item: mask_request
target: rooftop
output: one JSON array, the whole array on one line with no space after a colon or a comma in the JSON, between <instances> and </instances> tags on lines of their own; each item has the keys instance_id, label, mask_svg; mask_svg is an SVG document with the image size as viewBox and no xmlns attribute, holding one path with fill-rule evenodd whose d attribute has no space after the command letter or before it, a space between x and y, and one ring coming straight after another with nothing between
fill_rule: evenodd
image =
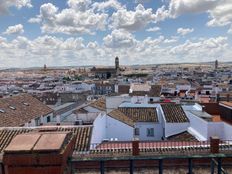
<instances>
[{"instance_id":1,"label":"rooftop","mask_svg":"<svg viewBox=\"0 0 232 174\"><path fill-rule=\"evenodd\" d=\"M189 122L189 120L186 115L182 107L180 106L182 105L176 104L161 104L162 110L163 110L166 121L170 123L178 123Z\"/></svg>"},{"instance_id":2,"label":"rooftop","mask_svg":"<svg viewBox=\"0 0 232 174\"><path fill-rule=\"evenodd\" d=\"M34 133L33 132L26 134L22 134L15 136L7 147L4 152L8 153L11 152L31 152L35 151L39 152L50 151L60 151L65 143L65 139L67 138L68 134L68 132L44 132L40 132Z\"/></svg>"},{"instance_id":3,"label":"rooftop","mask_svg":"<svg viewBox=\"0 0 232 174\"><path fill-rule=\"evenodd\" d=\"M93 107L99 110L104 111L106 110L106 102L105 98L100 98L102 99L99 99L89 104L89 106Z\"/></svg>"},{"instance_id":4,"label":"rooftop","mask_svg":"<svg viewBox=\"0 0 232 174\"><path fill-rule=\"evenodd\" d=\"M0 123L0 127L10 127L21 126L26 123L31 121L31 120L39 117L42 116L48 115L48 114L53 112L53 109L50 108L41 102L37 99L28 94L23 94L21 95L15 96L7 98L0 99Z\"/></svg>"},{"instance_id":5,"label":"rooftop","mask_svg":"<svg viewBox=\"0 0 232 174\"><path fill-rule=\"evenodd\" d=\"M159 122L156 109L155 107L120 107L119 110L135 122Z\"/></svg>"},{"instance_id":6,"label":"rooftop","mask_svg":"<svg viewBox=\"0 0 232 174\"><path fill-rule=\"evenodd\" d=\"M109 116L128 125L132 127L134 126L134 121L130 118L127 116L122 112L118 109L116 109L107 114L109 115Z\"/></svg>"},{"instance_id":7,"label":"rooftop","mask_svg":"<svg viewBox=\"0 0 232 174\"><path fill-rule=\"evenodd\" d=\"M191 141L189 142L195 141L193 142L198 141L194 136L189 133L190 132L184 131L186 132L183 132L179 134L168 137L168 141L189 141L187 142Z\"/></svg>"},{"instance_id":8,"label":"rooftop","mask_svg":"<svg viewBox=\"0 0 232 174\"><path fill-rule=\"evenodd\" d=\"M188 111L195 115L205 120L206 121L210 122L213 121L213 117L209 114L206 112L204 112L196 110L190 110L192 111Z\"/></svg>"},{"instance_id":9,"label":"rooftop","mask_svg":"<svg viewBox=\"0 0 232 174\"><path fill-rule=\"evenodd\" d=\"M2 153L12 140L12 139L18 135L26 135L33 132L35 133L44 132L58 132L62 134L64 133L71 132L76 136L75 151L86 151L89 149L90 145L92 130L92 126L62 126L58 127L54 126L47 126L49 127L45 127L25 128L20 127L16 128L4 128L0 129L0 153ZM56 142L49 142L49 137L45 135L44 140L46 143L43 144L51 144ZM26 139L25 141L22 142L26 142Z\"/></svg>"}]
</instances>

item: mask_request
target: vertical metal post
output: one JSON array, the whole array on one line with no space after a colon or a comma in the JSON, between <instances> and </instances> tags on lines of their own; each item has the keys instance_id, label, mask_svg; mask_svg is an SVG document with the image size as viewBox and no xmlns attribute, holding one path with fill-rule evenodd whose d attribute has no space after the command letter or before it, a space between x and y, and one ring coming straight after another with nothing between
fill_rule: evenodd
<instances>
[{"instance_id":1,"label":"vertical metal post","mask_svg":"<svg viewBox=\"0 0 232 174\"><path fill-rule=\"evenodd\" d=\"M211 174L214 174L215 163L213 158L211 158Z\"/></svg>"},{"instance_id":2,"label":"vertical metal post","mask_svg":"<svg viewBox=\"0 0 232 174\"><path fill-rule=\"evenodd\" d=\"M103 174L104 174L104 161L100 161L100 173Z\"/></svg>"},{"instance_id":3,"label":"vertical metal post","mask_svg":"<svg viewBox=\"0 0 232 174\"><path fill-rule=\"evenodd\" d=\"M159 161L159 174L163 174L163 160L161 158Z\"/></svg>"},{"instance_id":4,"label":"vertical metal post","mask_svg":"<svg viewBox=\"0 0 232 174\"><path fill-rule=\"evenodd\" d=\"M71 174L75 173L73 171L73 165L72 161L69 161L70 170Z\"/></svg>"},{"instance_id":5,"label":"vertical metal post","mask_svg":"<svg viewBox=\"0 0 232 174\"><path fill-rule=\"evenodd\" d=\"M190 157L188 160L188 174L192 174L192 169L193 165L192 160Z\"/></svg>"},{"instance_id":6,"label":"vertical metal post","mask_svg":"<svg viewBox=\"0 0 232 174\"><path fill-rule=\"evenodd\" d=\"M222 172L222 159L220 158L218 158L218 174L221 174Z\"/></svg>"},{"instance_id":7,"label":"vertical metal post","mask_svg":"<svg viewBox=\"0 0 232 174\"><path fill-rule=\"evenodd\" d=\"M133 174L134 170L134 161L132 160L130 160L130 174Z\"/></svg>"}]
</instances>

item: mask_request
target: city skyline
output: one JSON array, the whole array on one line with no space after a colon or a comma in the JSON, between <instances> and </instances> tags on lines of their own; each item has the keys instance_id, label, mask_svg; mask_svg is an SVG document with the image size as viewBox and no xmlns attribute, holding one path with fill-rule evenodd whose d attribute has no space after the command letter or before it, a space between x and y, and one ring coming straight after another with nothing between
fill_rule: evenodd
<instances>
[{"instance_id":1,"label":"city skyline","mask_svg":"<svg viewBox=\"0 0 232 174\"><path fill-rule=\"evenodd\" d=\"M188 63L209 62L217 60L222 61L231 61L231 53L232 16L230 12L232 11L232 2L228 0L197 0L193 2L189 0L135 0L128 2L124 0L90 1L92 0L69 0L65 1L45 0L40 1L30 0L7 0L0 2L0 67L39 67L45 64L49 66L72 66L95 65L111 65L117 55L120 59L120 64L127 65L150 64L177 63L188 62Z\"/></svg>"}]
</instances>

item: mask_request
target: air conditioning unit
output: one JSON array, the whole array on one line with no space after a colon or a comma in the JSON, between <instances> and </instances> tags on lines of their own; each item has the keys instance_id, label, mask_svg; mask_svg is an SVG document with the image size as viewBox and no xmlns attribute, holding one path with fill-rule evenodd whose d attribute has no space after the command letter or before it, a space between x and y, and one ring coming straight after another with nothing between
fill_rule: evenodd
<instances>
[{"instance_id":1,"label":"air conditioning unit","mask_svg":"<svg viewBox=\"0 0 232 174\"><path fill-rule=\"evenodd\" d=\"M76 120L75 123L75 125L83 125L83 121L81 120Z\"/></svg>"}]
</instances>

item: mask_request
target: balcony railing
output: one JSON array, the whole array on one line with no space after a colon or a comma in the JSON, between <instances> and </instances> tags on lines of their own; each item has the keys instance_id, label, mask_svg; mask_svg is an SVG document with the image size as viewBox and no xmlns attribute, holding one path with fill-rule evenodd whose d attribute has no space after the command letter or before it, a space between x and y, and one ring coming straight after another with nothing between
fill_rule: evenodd
<instances>
[{"instance_id":1,"label":"balcony railing","mask_svg":"<svg viewBox=\"0 0 232 174\"><path fill-rule=\"evenodd\" d=\"M225 141L219 141L219 143L212 143L212 141L203 141L199 142L195 141L190 142L190 141L153 141L149 141L137 142L137 147L135 141L129 142L123 142L115 141L105 142L98 144L91 144L89 150L84 152L79 152L75 151L73 154L82 157L110 157L127 156L131 156L135 154L142 156L150 156L173 155L200 155L214 153L232 153L232 140Z\"/></svg>"}]
</instances>

